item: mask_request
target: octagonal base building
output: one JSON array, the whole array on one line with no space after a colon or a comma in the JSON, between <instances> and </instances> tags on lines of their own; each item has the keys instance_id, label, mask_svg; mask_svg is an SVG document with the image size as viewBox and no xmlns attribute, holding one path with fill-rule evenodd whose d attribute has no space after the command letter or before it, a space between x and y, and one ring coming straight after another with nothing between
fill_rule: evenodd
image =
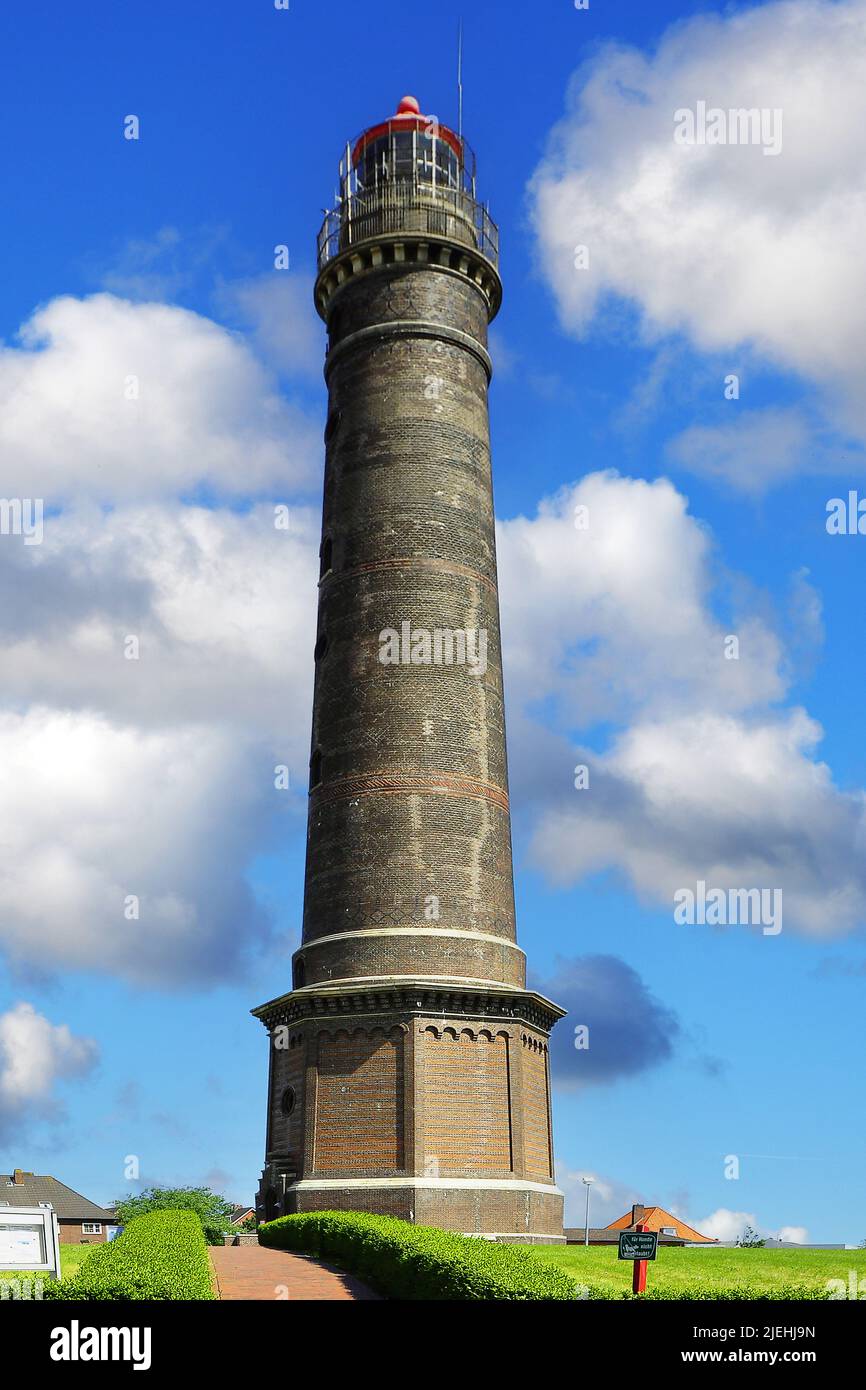
<instances>
[{"instance_id":1,"label":"octagonal base building","mask_svg":"<svg viewBox=\"0 0 866 1390\"><path fill-rule=\"evenodd\" d=\"M328 330L326 452L302 944L293 957L292 989L253 1011L269 1032L270 1054L266 1155L256 1203L259 1218L323 1209L360 1210L509 1241L561 1241L563 1200L554 1180L548 1037L564 1010L526 987L525 960L516 938L488 412L487 328L501 304L497 228L476 197L474 158L465 141L405 97L394 115L348 145L340 169L340 197L320 232L315 302Z\"/></svg>"}]
</instances>

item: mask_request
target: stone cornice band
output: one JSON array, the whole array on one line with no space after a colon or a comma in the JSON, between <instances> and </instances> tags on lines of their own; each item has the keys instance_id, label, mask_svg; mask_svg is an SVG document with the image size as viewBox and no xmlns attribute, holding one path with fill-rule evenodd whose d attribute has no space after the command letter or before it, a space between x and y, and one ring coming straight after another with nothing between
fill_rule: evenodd
<instances>
[{"instance_id":1,"label":"stone cornice band","mask_svg":"<svg viewBox=\"0 0 866 1390\"><path fill-rule=\"evenodd\" d=\"M313 947L337 941L354 940L361 938L392 936L414 936L423 935L488 942L500 946L504 946L524 954L520 947L515 942L493 934L455 928L438 928L424 925L383 928L363 928L336 933L303 941L302 946L305 951Z\"/></svg>"},{"instance_id":2,"label":"stone cornice band","mask_svg":"<svg viewBox=\"0 0 866 1390\"><path fill-rule=\"evenodd\" d=\"M554 1182L545 1183L521 1178L510 1178L393 1176L395 1177L316 1177L298 1180L290 1184L291 1189L320 1189L324 1190L366 1188L409 1188L417 1190L447 1188L459 1190L486 1190L525 1191L561 1195ZM525 1233L521 1233L521 1238L525 1239Z\"/></svg>"},{"instance_id":3,"label":"stone cornice band","mask_svg":"<svg viewBox=\"0 0 866 1390\"><path fill-rule=\"evenodd\" d=\"M421 975L408 970L399 974L360 976L356 975L327 980L327 986L355 989L360 981L373 988L379 985L402 984L409 980L443 988L468 986L495 989L502 986L502 979L492 979L480 976L451 975L444 973L429 975ZM305 991L314 992L322 985L303 986Z\"/></svg>"},{"instance_id":4,"label":"stone cornice band","mask_svg":"<svg viewBox=\"0 0 866 1390\"><path fill-rule=\"evenodd\" d=\"M327 320L331 302L345 286L360 276L396 266L407 269L434 269L441 274L453 276L471 284L485 299L489 322L495 317L501 304L502 288L498 270L477 248L461 243L457 246L450 238L405 232L373 236L346 248L320 270L314 289L314 302L321 317ZM413 259L407 259L406 247L412 245L415 254Z\"/></svg>"},{"instance_id":5,"label":"stone cornice band","mask_svg":"<svg viewBox=\"0 0 866 1390\"><path fill-rule=\"evenodd\" d=\"M411 981L366 986L362 979L354 986L309 986L279 997L251 1011L269 1030L278 1025L295 1023L305 1018L360 1017L392 1013L416 1015L477 1018L482 1014L487 1021L521 1022L546 1032L567 1012L536 992L502 986L493 988L468 985Z\"/></svg>"},{"instance_id":6,"label":"stone cornice band","mask_svg":"<svg viewBox=\"0 0 866 1390\"><path fill-rule=\"evenodd\" d=\"M415 337L430 338L451 342L474 355L486 372L488 384L492 378L493 370L492 361L487 351L475 338L459 329L425 320L392 320L370 325L349 334L336 343L329 351L325 362L324 373L326 382L336 361L352 347L371 339L384 339L390 337Z\"/></svg>"}]
</instances>

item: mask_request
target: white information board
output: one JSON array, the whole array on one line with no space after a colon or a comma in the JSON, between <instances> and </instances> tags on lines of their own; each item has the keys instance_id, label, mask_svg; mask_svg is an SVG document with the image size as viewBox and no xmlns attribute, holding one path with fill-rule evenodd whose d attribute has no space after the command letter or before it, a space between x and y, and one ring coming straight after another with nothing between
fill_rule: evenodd
<instances>
[{"instance_id":1,"label":"white information board","mask_svg":"<svg viewBox=\"0 0 866 1390\"><path fill-rule=\"evenodd\" d=\"M56 1214L49 1203L36 1207L22 1208L0 1205L0 1270L12 1272L24 1271L49 1273L60 1279L59 1227Z\"/></svg>"}]
</instances>

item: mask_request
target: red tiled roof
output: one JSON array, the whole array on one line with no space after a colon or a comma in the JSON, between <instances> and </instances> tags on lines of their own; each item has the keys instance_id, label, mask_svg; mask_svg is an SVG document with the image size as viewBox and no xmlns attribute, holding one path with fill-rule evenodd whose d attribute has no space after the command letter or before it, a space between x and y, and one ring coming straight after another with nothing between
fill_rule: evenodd
<instances>
[{"instance_id":1,"label":"red tiled roof","mask_svg":"<svg viewBox=\"0 0 866 1390\"><path fill-rule=\"evenodd\" d=\"M659 1206L651 1206L645 1208L641 1223L647 1231L660 1232L662 1227L672 1228L678 1238L697 1243L715 1243L714 1239L703 1235ZM608 1225L607 1230L626 1230L632 1228L634 1224L631 1210Z\"/></svg>"}]
</instances>

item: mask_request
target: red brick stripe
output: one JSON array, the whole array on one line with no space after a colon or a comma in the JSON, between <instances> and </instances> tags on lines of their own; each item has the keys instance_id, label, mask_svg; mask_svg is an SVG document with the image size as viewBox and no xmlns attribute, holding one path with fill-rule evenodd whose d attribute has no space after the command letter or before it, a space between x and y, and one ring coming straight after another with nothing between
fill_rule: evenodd
<instances>
[{"instance_id":1,"label":"red brick stripe","mask_svg":"<svg viewBox=\"0 0 866 1390\"><path fill-rule=\"evenodd\" d=\"M398 557L370 562L347 569L331 572L322 581L323 586L366 573L406 568L428 569L443 574L452 574L473 579L484 585L495 595L497 594L496 582L486 575L472 568L451 562L428 557Z\"/></svg>"},{"instance_id":2,"label":"red brick stripe","mask_svg":"<svg viewBox=\"0 0 866 1390\"><path fill-rule=\"evenodd\" d=\"M320 785L312 790L311 797L318 804L325 804L338 799L365 795L434 794L485 800L495 804L505 811L509 811L508 793L500 787L451 773L434 771L429 773L385 772L351 776Z\"/></svg>"}]
</instances>

